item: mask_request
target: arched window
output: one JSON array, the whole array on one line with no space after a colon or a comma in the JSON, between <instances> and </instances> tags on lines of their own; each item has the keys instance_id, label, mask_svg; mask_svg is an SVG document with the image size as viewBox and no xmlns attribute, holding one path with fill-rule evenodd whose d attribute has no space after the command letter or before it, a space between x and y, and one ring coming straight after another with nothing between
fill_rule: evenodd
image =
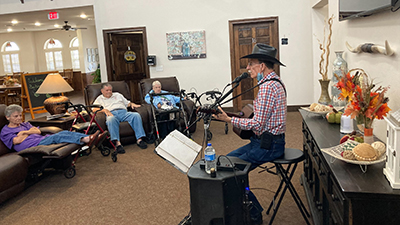
<instances>
[{"instance_id":1,"label":"arched window","mask_svg":"<svg viewBox=\"0 0 400 225\"><path fill-rule=\"evenodd\" d=\"M79 51L79 39L76 37L75 37L71 40L70 45L70 51L71 55L72 67L74 69L80 69Z\"/></svg>"},{"instance_id":2,"label":"arched window","mask_svg":"<svg viewBox=\"0 0 400 225\"><path fill-rule=\"evenodd\" d=\"M47 70L63 70L62 48L62 45L60 41L56 39L51 38L46 41L44 46L46 61L47 66Z\"/></svg>"},{"instance_id":3,"label":"arched window","mask_svg":"<svg viewBox=\"0 0 400 225\"><path fill-rule=\"evenodd\" d=\"M20 50L18 46L15 42L7 41L2 45L1 49L3 62L4 67L4 71L6 74L9 73L14 73L21 72L19 58L19 53L18 55L19 50Z\"/></svg>"}]
</instances>

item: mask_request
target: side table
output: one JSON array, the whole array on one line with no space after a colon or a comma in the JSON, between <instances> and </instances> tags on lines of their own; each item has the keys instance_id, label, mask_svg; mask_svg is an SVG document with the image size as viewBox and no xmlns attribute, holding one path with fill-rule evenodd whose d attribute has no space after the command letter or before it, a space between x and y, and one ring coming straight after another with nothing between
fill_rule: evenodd
<instances>
[{"instance_id":1,"label":"side table","mask_svg":"<svg viewBox=\"0 0 400 225\"><path fill-rule=\"evenodd\" d=\"M71 128L73 121L75 118L75 116L66 116L55 119L49 120L47 120L46 116L42 116L44 117L38 117L29 121L33 126L45 127L52 126L58 127L62 129L63 130L68 130Z\"/></svg>"}]
</instances>

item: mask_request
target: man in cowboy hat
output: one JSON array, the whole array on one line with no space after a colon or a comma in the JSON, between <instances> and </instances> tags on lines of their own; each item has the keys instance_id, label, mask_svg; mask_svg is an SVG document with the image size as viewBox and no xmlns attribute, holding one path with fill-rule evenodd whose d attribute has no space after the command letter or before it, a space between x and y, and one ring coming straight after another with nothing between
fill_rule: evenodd
<instances>
[{"instance_id":1,"label":"man in cowboy hat","mask_svg":"<svg viewBox=\"0 0 400 225\"><path fill-rule=\"evenodd\" d=\"M256 78L260 84L257 98L253 101L254 109L254 117L250 119L246 118L230 117L221 109L222 114L212 115L217 119L227 122L231 122L233 126L246 130L251 130L255 133L250 139L250 143L235 150L229 153L228 156L234 156L251 163L251 170L262 164L273 160L283 155L285 147L286 116L287 112L286 101L286 90L279 76L274 72L273 67L276 64L284 66L276 57L277 50L273 47L262 43L257 43L254 47L252 53L241 58L248 58L249 62L247 68L251 78ZM248 198L253 202L253 206L250 211L252 224L262 224L262 213L263 209L258 201L251 191Z\"/></svg>"}]
</instances>

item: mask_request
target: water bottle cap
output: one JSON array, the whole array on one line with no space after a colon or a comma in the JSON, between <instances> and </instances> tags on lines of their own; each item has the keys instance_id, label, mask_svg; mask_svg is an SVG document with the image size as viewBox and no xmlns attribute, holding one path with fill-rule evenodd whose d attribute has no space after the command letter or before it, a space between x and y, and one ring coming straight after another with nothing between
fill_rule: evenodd
<instances>
[{"instance_id":1,"label":"water bottle cap","mask_svg":"<svg viewBox=\"0 0 400 225\"><path fill-rule=\"evenodd\" d=\"M211 146L211 143L208 143L207 146Z\"/></svg>"}]
</instances>

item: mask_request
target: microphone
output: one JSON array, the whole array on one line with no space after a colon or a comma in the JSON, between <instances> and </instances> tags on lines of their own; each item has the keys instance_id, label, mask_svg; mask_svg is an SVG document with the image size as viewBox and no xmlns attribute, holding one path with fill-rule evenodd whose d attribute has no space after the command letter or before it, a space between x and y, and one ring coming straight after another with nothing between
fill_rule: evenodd
<instances>
[{"instance_id":1,"label":"microphone","mask_svg":"<svg viewBox=\"0 0 400 225\"><path fill-rule=\"evenodd\" d=\"M246 72L243 73L239 76L234 79L230 85L237 83L238 83L242 80L249 77L249 74Z\"/></svg>"}]
</instances>

